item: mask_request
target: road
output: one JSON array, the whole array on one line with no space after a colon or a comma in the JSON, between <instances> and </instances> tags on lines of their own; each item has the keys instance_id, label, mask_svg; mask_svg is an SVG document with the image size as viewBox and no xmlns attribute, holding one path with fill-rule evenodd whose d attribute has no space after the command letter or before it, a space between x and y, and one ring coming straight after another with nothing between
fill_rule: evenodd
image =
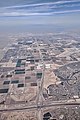
<instances>
[{"instance_id":1,"label":"road","mask_svg":"<svg viewBox=\"0 0 80 120\"><path fill-rule=\"evenodd\" d=\"M2 108L0 105L0 112L5 112L12 111L16 111L29 110L38 110L38 112L41 112L43 108L55 107L53 106L57 107L58 106L77 106L78 105L79 107L80 103L80 102L74 101L75 102L61 101L54 101L56 102L52 101L54 102L51 101L47 103L44 102L43 105L39 105L37 106L36 104L32 105L27 105L23 103L21 107L21 104L17 105L14 104L10 105L4 105Z\"/></svg>"},{"instance_id":2,"label":"road","mask_svg":"<svg viewBox=\"0 0 80 120\"><path fill-rule=\"evenodd\" d=\"M44 79L45 65L43 59L42 53L41 53L39 44L38 43L37 39L35 39L36 45L37 45L37 49L39 52L40 57L41 61L41 63L43 66L42 72L42 76L40 80L37 80L38 87L37 98L37 111L38 109L37 115L37 119L39 120L43 120L43 114L42 107L41 107L43 104L43 87Z\"/></svg>"}]
</instances>

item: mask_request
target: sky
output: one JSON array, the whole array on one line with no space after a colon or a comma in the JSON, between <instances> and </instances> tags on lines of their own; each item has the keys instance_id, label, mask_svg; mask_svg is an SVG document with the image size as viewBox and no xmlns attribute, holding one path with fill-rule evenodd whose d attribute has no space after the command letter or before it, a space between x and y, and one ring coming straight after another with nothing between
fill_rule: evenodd
<instances>
[{"instance_id":1,"label":"sky","mask_svg":"<svg viewBox=\"0 0 80 120\"><path fill-rule=\"evenodd\" d=\"M53 31L55 28L60 30L61 29L80 29L80 0L0 0L0 31L4 31L12 30L16 31L23 30L21 31L26 30L28 31L33 30L31 31L43 30L47 30L45 29Z\"/></svg>"}]
</instances>

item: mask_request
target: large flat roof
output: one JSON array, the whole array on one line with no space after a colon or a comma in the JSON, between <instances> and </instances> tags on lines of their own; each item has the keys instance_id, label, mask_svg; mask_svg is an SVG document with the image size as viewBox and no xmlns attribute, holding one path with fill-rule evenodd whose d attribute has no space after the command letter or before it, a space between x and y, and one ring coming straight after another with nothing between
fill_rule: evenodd
<instances>
[{"instance_id":1,"label":"large flat roof","mask_svg":"<svg viewBox=\"0 0 80 120\"><path fill-rule=\"evenodd\" d=\"M8 88L6 89L0 89L0 93L8 93Z\"/></svg>"}]
</instances>

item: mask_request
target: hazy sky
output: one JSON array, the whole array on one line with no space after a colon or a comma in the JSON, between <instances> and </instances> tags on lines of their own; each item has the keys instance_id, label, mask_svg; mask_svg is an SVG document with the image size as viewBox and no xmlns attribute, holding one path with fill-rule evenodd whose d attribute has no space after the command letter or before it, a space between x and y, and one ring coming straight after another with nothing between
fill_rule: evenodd
<instances>
[{"instance_id":1,"label":"hazy sky","mask_svg":"<svg viewBox=\"0 0 80 120\"><path fill-rule=\"evenodd\" d=\"M16 29L20 27L20 26L24 28L26 25L29 29L29 24L31 29L31 24L32 26L39 25L46 26L46 25L50 27L58 26L74 28L75 29L79 28L80 24L80 0L0 0L0 32L2 29L6 29L7 30L10 26L10 28L14 26L14 29L16 26Z\"/></svg>"}]
</instances>

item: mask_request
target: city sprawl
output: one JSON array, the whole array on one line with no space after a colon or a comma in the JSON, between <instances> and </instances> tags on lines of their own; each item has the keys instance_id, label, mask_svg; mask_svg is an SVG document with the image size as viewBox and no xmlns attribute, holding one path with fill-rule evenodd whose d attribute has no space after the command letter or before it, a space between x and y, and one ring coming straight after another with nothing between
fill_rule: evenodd
<instances>
[{"instance_id":1,"label":"city sprawl","mask_svg":"<svg viewBox=\"0 0 80 120\"><path fill-rule=\"evenodd\" d=\"M3 57L0 61L0 120L80 120L80 36L77 32L73 33L52 33L36 34L28 33L20 35L13 37L14 41L5 48L4 47L5 53Z\"/></svg>"}]
</instances>

